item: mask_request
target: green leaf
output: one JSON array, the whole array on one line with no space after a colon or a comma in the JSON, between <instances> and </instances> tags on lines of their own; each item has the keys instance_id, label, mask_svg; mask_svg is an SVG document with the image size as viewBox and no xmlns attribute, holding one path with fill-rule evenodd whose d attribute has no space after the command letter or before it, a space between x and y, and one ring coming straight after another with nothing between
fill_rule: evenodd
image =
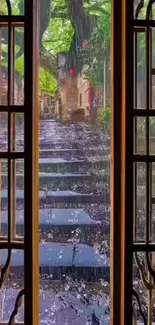
<instances>
[{"instance_id":1,"label":"green leaf","mask_svg":"<svg viewBox=\"0 0 155 325\"><path fill-rule=\"evenodd\" d=\"M52 18L46 31L44 34L43 39L43 44L46 49L46 50L50 51L53 55L57 55L59 53L64 52L68 52L70 48L71 43L74 32L70 21L66 19L56 18Z\"/></svg>"},{"instance_id":2,"label":"green leaf","mask_svg":"<svg viewBox=\"0 0 155 325\"><path fill-rule=\"evenodd\" d=\"M21 76L24 76L24 55L23 55L19 57L15 60L15 70L19 72Z\"/></svg>"},{"instance_id":3,"label":"green leaf","mask_svg":"<svg viewBox=\"0 0 155 325\"><path fill-rule=\"evenodd\" d=\"M58 88L58 84L56 78L42 68L40 68L40 88L41 92L42 92L49 95L53 95L57 92Z\"/></svg>"}]
</instances>

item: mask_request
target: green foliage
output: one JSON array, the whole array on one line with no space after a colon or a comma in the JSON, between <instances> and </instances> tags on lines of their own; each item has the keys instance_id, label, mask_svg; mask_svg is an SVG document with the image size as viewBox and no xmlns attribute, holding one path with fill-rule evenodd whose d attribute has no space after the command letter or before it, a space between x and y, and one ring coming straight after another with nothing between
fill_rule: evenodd
<instances>
[{"instance_id":1,"label":"green foliage","mask_svg":"<svg viewBox=\"0 0 155 325\"><path fill-rule=\"evenodd\" d=\"M51 18L50 21L49 25L43 36L43 44L46 49L52 54L56 56L58 54L62 52L68 52L70 48L71 43L74 32L71 23L68 19L55 18Z\"/></svg>"},{"instance_id":2,"label":"green foliage","mask_svg":"<svg viewBox=\"0 0 155 325\"><path fill-rule=\"evenodd\" d=\"M23 78L24 74L24 55L22 55L16 59L15 64L15 71L17 71Z\"/></svg>"},{"instance_id":3,"label":"green foliage","mask_svg":"<svg viewBox=\"0 0 155 325\"><path fill-rule=\"evenodd\" d=\"M110 49L111 13L111 5L110 0L83 0L85 10L93 22L94 20L93 31L89 40L89 46L83 51L81 59L82 59L82 64L87 64L89 67L86 73L86 77L95 85L103 82L103 65L104 57L109 56ZM56 60L57 55L63 52L67 53L70 49L75 31L72 25L73 21L69 15L68 3L67 0L51 0L50 7L50 20L48 26L44 32L42 40L42 45L47 53L47 60L53 59ZM40 72L40 90L49 94L54 94L58 89L58 84L56 79L53 75L49 73L50 69L48 67L48 72L46 71L47 67L43 67ZM23 36L18 30L16 41L16 54L15 69L22 77L24 73L24 58L22 53L23 43ZM14 15L23 14L24 6L23 7L24 0L11 0L12 12ZM7 8L5 0L1 0L1 11L3 14L7 14ZM3 67L7 66L7 54L1 60ZM46 26L45 22L42 24Z\"/></svg>"},{"instance_id":4,"label":"green foliage","mask_svg":"<svg viewBox=\"0 0 155 325\"><path fill-rule=\"evenodd\" d=\"M52 1L51 2L51 16L57 18L59 17L60 19L66 17L64 18L68 18L67 7L66 0L54 0Z\"/></svg>"},{"instance_id":5,"label":"green foliage","mask_svg":"<svg viewBox=\"0 0 155 325\"><path fill-rule=\"evenodd\" d=\"M104 132L104 133L109 135L110 134L110 130L111 114L111 109L107 107L108 108L103 109L102 113L101 114L101 126Z\"/></svg>"},{"instance_id":6,"label":"green foliage","mask_svg":"<svg viewBox=\"0 0 155 325\"><path fill-rule=\"evenodd\" d=\"M96 26L93 31L91 37L89 41L89 46L83 51L82 55L82 59L85 63L89 64L89 68L86 73L86 76L93 85L97 85L104 82L104 59L109 58L110 54L111 27L111 4L109 0L107 1L100 0L95 7L95 5L90 6L84 5L90 10L90 14L98 16Z\"/></svg>"},{"instance_id":7,"label":"green foliage","mask_svg":"<svg viewBox=\"0 0 155 325\"><path fill-rule=\"evenodd\" d=\"M41 92L42 92L49 95L53 95L57 92L58 88L58 84L55 78L56 77L54 77L48 72L44 69L42 68L40 68L40 88Z\"/></svg>"},{"instance_id":8,"label":"green foliage","mask_svg":"<svg viewBox=\"0 0 155 325\"><path fill-rule=\"evenodd\" d=\"M7 15L8 13L8 11L7 7L6 0L1 0L0 13L4 15Z\"/></svg>"},{"instance_id":9,"label":"green foliage","mask_svg":"<svg viewBox=\"0 0 155 325\"><path fill-rule=\"evenodd\" d=\"M24 0L10 0L11 8L13 16L14 15L16 15L23 14L23 8ZM8 11L7 7L6 0L1 0L0 9L1 14L6 15L8 15Z\"/></svg>"},{"instance_id":10,"label":"green foliage","mask_svg":"<svg viewBox=\"0 0 155 325\"><path fill-rule=\"evenodd\" d=\"M54 18L54 17L50 19L49 25L45 32L43 36L43 45L48 52L49 52L56 58L58 54L64 52L68 52L70 48L72 39L74 32L71 23L69 19L61 18L60 19L62 13L64 16L64 6L66 6L66 2L62 0L54 0L56 1L52 1L51 9L52 13L55 10L58 16L60 16L59 18ZM49 94L54 94L58 89L58 84L56 78L41 68L40 87L41 91L45 92Z\"/></svg>"},{"instance_id":11,"label":"green foliage","mask_svg":"<svg viewBox=\"0 0 155 325\"><path fill-rule=\"evenodd\" d=\"M23 13L23 8L24 0L10 0L12 10L12 14L15 15L23 14L24 12Z\"/></svg>"}]
</instances>

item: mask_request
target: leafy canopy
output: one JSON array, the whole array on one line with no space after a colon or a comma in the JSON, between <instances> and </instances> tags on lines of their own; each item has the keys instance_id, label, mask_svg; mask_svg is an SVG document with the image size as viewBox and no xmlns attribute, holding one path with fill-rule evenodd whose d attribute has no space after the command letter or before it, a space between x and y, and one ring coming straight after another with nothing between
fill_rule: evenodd
<instances>
[{"instance_id":1,"label":"leafy canopy","mask_svg":"<svg viewBox=\"0 0 155 325\"><path fill-rule=\"evenodd\" d=\"M91 19L93 26L93 30L89 39L88 40L88 46L82 53L81 58L82 62L88 66L86 73L87 78L94 84L103 83L103 65L104 57L109 55L110 50L111 24L111 4L110 0L84 0L83 4L85 12ZM47 27L44 32L41 40L43 48L54 58L55 62L58 54L63 52L67 53L70 51L75 31L76 26L73 27L73 21L69 15L69 11L68 6L69 0L51 0L50 5L49 22ZM41 91L52 95L58 91L58 83L55 76L47 70L45 66L40 69L40 87ZM21 40L21 30L17 29L16 33L15 62L15 69L22 77L24 73L24 58L22 49L24 44ZM11 0L12 12L15 15L23 14L23 4L24 0ZM7 40L2 38L2 54L1 63L3 67L7 66ZM1 11L3 14L7 14L7 8L5 0L2 0ZM40 21L42 25L44 22Z\"/></svg>"}]
</instances>

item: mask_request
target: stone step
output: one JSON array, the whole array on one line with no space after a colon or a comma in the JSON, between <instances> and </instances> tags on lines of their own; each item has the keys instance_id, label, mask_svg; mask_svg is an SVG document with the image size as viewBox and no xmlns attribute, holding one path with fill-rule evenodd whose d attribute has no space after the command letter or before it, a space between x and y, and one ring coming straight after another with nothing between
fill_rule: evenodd
<instances>
[{"instance_id":1,"label":"stone step","mask_svg":"<svg viewBox=\"0 0 155 325\"><path fill-rule=\"evenodd\" d=\"M67 148L72 149L73 147L72 143L69 143L65 141L61 141L61 144L60 142L58 143L53 143L52 141L48 142L50 141L45 142L44 140L44 142L40 142L40 149L65 149L63 148L69 149Z\"/></svg>"},{"instance_id":2,"label":"stone step","mask_svg":"<svg viewBox=\"0 0 155 325\"><path fill-rule=\"evenodd\" d=\"M68 201L69 202L64 201L58 202L60 201L55 201L54 204L50 202L49 203L44 199L39 201L39 208L41 209L45 209L45 208L49 209L53 208L62 209L70 208L77 209L77 208L84 209L88 211L93 211L89 213L91 214L91 215L98 218L102 217L104 214L104 216L109 223L110 217L110 200L106 203L107 202L97 203L90 202ZM0 208L2 211L7 210L8 206L8 201L6 200L0 200ZM16 205L16 209L24 209L24 201L22 200L17 200ZM104 208L106 209L101 209L101 212L100 210L100 206L106 207ZM95 206L95 210L94 208Z\"/></svg>"},{"instance_id":3,"label":"stone step","mask_svg":"<svg viewBox=\"0 0 155 325\"><path fill-rule=\"evenodd\" d=\"M49 139L46 143L46 141L40 141L39 148L40 146L40 150L45 149L49 150L50 149L70 149L75 149L84 150L90 147L94 147L96 143L97 148L98 147L102 147L103 144L100 140L99 144L97 141L93 143L92 144L90 140L89 143L82 144L80 140L76 142L69 140L65 139L65 137L64 136L62 140L59 140L61 139L55 141L53 140L49 141ZM110 142L109 140L106 144L107 147L110 148Z\"/></svg>"},{"instance_id":4,"label":"stone step","mask_svg":"<svg viewBox=\"0 0 155 325\"><path fill-rule=\"evenodd\" d=\"M58 173L45 173L41 172L43 173L39 173L39 184L40 190L48 190L52 189L53 190L57 190L59 187L59 190L69 190L76 189L78 192L84 189L87 193L94 193L94 194L99 192L101 193L105 191L109 191L109 183L110 177L106 172L103 176L98 175L82 173L64 173L66 174ZM24 175L20 173L16 174L16 185L17 189L22 189L24 186ZM8 176L6 173L2 173L1 178L1 186L2 190L7 188L7 184Z\"/></svg>"},{"instance_id":5,"label":"stone step","mask_svg":"<svg viewBox=\"0 0 155 325\"><path fill-rule=\"evenodd\" d=\"M82 193L78 193L73 191L46 191L48 192L43 191L39 191L39 194L40 204L50 204L54 205L54 203L59 203L63 202L68 203L77 203L75 204L82 203L101 203L105 204L109 203L110 200L109 193L105 191L105 195L95 195ZM22 203L24 199L24 191L22 190L16 190L16 203L22 204ZM1 203L3 204L7 204L8 198L8 191L6 190L2 190L1 193Z\"/></svg>"},{"instance_id":6,"label":"stone step","mask_svg":"<svg viewBox=\"0 0 155 325\"><path fill-rule=\"evenodd\" d=\"M93 227L93 231L97 230L97 228L100 228L102 223L101 220L95 220L95 218L90 216L90 214L86 211L82 209L40 209L40 222L39 224L40 232L45 234L49 231L56 228L57 229L63 230L64 232L69 231L71 236L71 231L78 228L83 229ZM24 210L16 210L16 234L19 236L23 236L24 232ZM8 212L9 211L5 210L0 212L0 215L1 235L7 235L8 223Z\"/></svg>"},{"instance_id":7,"label":"stone step","mask_svg":"<svg viewBox=\"0 0 155 325\"><path fill-rule=\"evenodd\" d=\"M64 172L69 172L86 171L88 172L91 168L91 170L96 169L106 169L110 164L109 160L101 158L100 159L100 160L92 161L80 160L72 160L68 161L64 159L60 158L43 158L39 160L40 170L40 171L57 172L55 171Z\"/></svg>"},{"instance_id":8,"label":"stone step","mask_svg":"<svg viewBox=\"0 0 155 325\"><path fill-rule=\"evenodd\" d=\"M83 182L90 179L92 175L91 174L83 173L54 173L40 172L39 175L40 183L45 185L49 183L47 182L58 182L57 184L61 183L59 182L74 181L83 181ZM17 185L23 182L24 180L24 174L20 173L17 173L16 176L16 183ZM8 176L6 173L2 173L1 175L2 179L2 182L6 183L7 181Z\"/></svg>"},{"instance_id":9,"label":"stone step","mask_svg":"<svg viewBox=\"0 0 155 325\"><path fill-rule=\"evenodd\" d=\"M106 169L110 167L110 162L107 156L104 158L100 157L96 159L94 158L93 157L91 162L89 159L81 160L66 160L62 158L40 158L39 161L39 166L40 172L48 172L71 173L86 172L88 173L90 169L90 171L102 169ZM22 172L24 167L23 161L19 160L16 163L16 172ZM2 172L6 171L6 167L7 167L6 163L3 159L2 164Z\"/></svg>"},{"instance_id":10,"label":"stone step","mask_svg":"<svg viewBox=\"0 0 155 325\"><path fill-rule=\"evenodd\" d=\"M80 203L105 203L107 204L110 200L109 193L105 192L105 194L103 195L96 195L81 193L76 192L72 191L48 191L46 195L46 200L47 204L53 204L56 202L66 202L66 203L70 202L75 203L73 202Z\"/></svg>"},{"instance_id":11,"label":"stone step","mask_svg":"<svg viewBox=\"0 0 155 325\"><path fill-rule=\"evenodd\" d=\"M61 283L52 281L52 277L49 276L49 279L40 279L40 293L39 291L40 313L39 317L40 321L40 325L46 325L44 324L52 325L53 322L56 325L77 325L92 324L89 322L85 323L87 319L90 319L90 315L95 311L100 322L99 325L106 325L110 324L109 307L107 302L108 300L104 284L93 283L93 289L90 282L85 288L85 283L81 295L75 294L74 290L69 291L64 289L68 287L67 282L62 288ZM23 285L23 280L21 286L17 289L13 283L17 281L12 281L8 286L2 287L1 291L2 311L2 317L1 322L3 325L8 324L8 319L13 307L20 289ZM16 316L18 321L16 321L17 325L24 324L24 306L22 305L18 310L18 316ZM87 295L90 296L90 305L88 305ZM137 321L137 325L144 325L144 323ZM95 299L91 299L91 294L92 292ZM150 325L155 325L153 321ZM79 285L82 287L80 281ZM65 276L64 283L66 279Z\"/></svg>"},{"instance_id":12,"label":"stone step","mask_svg":"<svg viewBox=\"0 0 155 325\"><path fill-rule=\"evenodd\" d=\"M88 282L100 282L101 278L109 282L110 259L105 255L100 253L95 249L93 247L86 244L58 243L39 243L40 251L40 274L41 278L45 279L50 277L51 281L57 280L62 281L64 280L64 274L78 280L84 279ZM21 250L12 250L10 265L9 269L10 275L10 279L16 279L20 278L24 271L24 252ZM5 265L8 254L7 250L2 250L0 254L1 265L2 267Z\"/></svg>"},{"instance_id":13,"label":"stone step","mask_svg":"<svg viewBox=\"0 0 155 325\"><path fill-rule=\"evenodd\" d=\"M95 147L82 149L73 149L69 148L63 149L41 149L40 152L40 158L46 158L50 157L57 158L63 158L69 160L73 158L79 159L83 159L87 156L93 155L92 156L96 155L98 156L102 156L105 154L111 153L110 152L110 148L106 146L101 146L103 147Z\"/></svg>"},{"instance_id":14,"label":"stone step","mask_svg":"<svg viewBox=\"0 0 155 325\"><path fill-rule=\"evenodd\" d=\"M100 253L94 248L86 244L62 243L39 243L40 251L40 267L42 273L51 271L50 273L52 274L52 268L74 267L76 268L80 267L85 268L101 268L110 266L110 259L105 255ZM10 271L14 273L18 272L22 272L24 265L24 252L21 250L13 250L10 263L11 270ZM3 249L0 253L1 266L5 265L8 254L7 250Z\"/></svg>"}]
</instances>

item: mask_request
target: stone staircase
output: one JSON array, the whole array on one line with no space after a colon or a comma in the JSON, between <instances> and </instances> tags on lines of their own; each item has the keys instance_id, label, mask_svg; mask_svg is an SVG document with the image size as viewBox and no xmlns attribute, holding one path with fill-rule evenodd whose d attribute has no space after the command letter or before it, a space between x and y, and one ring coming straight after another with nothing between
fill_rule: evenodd
<instances>
[{"instance_id":1,"label":"stone staircase","mask_svg":"<svg viewBox=\"0 0 155 325\"><path fill-rule=\"evenodd\" d=\"M104 239L109 239L110 199L110 140L99 131L93 130L90 126L83 124L79 124L63 125L54 120L49 120L40 122L40 140L39 177L40 189L39 193L40 211L40 261L41 273L50 273L54 274L54 279L61 278L65 266L65 274L69 273L79 278L81 277L86 278L90 281L98 281L100 276L109 280L109 271L104 272L109 268L109 257L102 253L100 254L97 248ZM22 236L24 232L24 216L23 206L24 196L24 186L23 163L21 160L16 165L16 232L17 236ZM7 170L5 161L2 162L2 179L1 204L2 208L1 223L1 234L7 234ZM20 273L22 261L20 256L17 264L17 256L15 256L16 263L12 257L12 266L13 270L20 268ZM91 257L88 263L87 254L93 255L91 264ZM65 248L65 253L62 259L62 252ZM70 253L74 257L71 263ZM59 271L55 272L58 267Z\"/></svg>"}]
</instances>

